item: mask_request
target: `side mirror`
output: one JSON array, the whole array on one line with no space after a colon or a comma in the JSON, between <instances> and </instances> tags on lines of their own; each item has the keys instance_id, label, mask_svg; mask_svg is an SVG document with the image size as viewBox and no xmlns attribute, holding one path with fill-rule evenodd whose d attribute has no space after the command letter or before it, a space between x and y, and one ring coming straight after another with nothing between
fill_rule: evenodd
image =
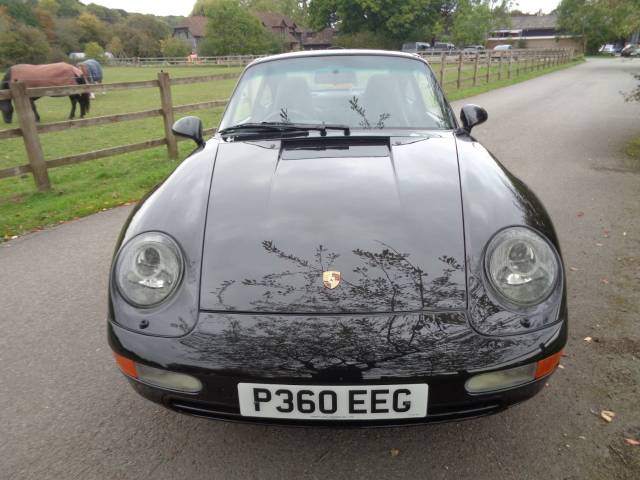
<instances>
[{"instance_id":1,"label":"side mirror","mask_svg":"<svg viewBox=\"0 0 640 480\"><path fill-rule=\"evenodd\" d=\"M193 116L188 116L180 119L175 122L172 127L172 130L175 135L191 139L199 146L203 146L205 143L203 139L203 126L200 118Z\"/></svg>"},{"instance_id":2,"label":"side mirror","mask_svg":"<svg viewBox=\"0 0 640 480\"><path fill-rule=\"evenodd\" d=\"M488 114L485 109L479 106L471 104L467 104L461 108L460 118L463 125L463 129L468 133L470 133L473 127L480 124L484 123L488 118Z\"/></svg>"}]
</instances>

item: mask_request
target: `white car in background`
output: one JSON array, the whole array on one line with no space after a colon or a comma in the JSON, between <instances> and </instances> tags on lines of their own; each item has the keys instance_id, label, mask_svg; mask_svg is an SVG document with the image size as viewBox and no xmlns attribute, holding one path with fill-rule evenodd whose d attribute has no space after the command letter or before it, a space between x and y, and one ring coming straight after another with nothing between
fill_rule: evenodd
<instances>
[{"instance_id":1,"label":"white car in background","mask_svg":"<svg viewBox=\"0 0 640 480\"><path fill-rule=\"evenodd\" d=\"M599 50L599 52L605 54L609 54L613 55L616 53L615 48L616 47L612 44L604 44Z\"/></svg>"}]
</instances>

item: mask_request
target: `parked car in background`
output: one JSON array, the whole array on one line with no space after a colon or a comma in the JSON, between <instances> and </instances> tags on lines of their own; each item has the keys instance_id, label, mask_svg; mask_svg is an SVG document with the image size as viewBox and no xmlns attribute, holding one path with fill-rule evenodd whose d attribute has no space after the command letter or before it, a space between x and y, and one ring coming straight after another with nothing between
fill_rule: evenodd
<instances>
[{"instance_id":1,"label":"parked car in background","mask_svg":"<svg viewBox=\"0 0 640 480\"><path fill-rule=\"evenodd\" d=\"M402 51L406 53L419 53L428 51L431 47L430 43L424 42L410 42L402 44Z\"/></svg>"},{"instance_id":2,"label":"parked car in background","mask_svg":"<svg viewBox=\"0 0 640 480\"><path fill-rule=\"evenodd\" d=\"M441 52L443 51L448 52L452 51L456 49L455 45L451 43L441 42L435 42L432 47L432 51L437 51Z\"/></svg>"},{"instance_id":3,"label":"parked car in background","mask_svg":"<svg viewBox=\"0 0 640 480\"><path fill-rule=\"evenodd\" d=\"M615 53L615 46L612 44L604 44L599 50L599 52L605 54L609 54L614 55Z\"/></svg>"},{"instance_id":4,"label":"parked car in background","mask_svg":"<svg viewBox=\"0 0 640 480\"><path fill-rule=\"evenodd\" d=\"M69 59L72 61L78 61L83 60L86 58L86 54L83 52L72 52L70 53L69 54Z\"/></svg>"},{"instance_id":5,"label":"parked car in background","mask_svg":"<svg viewBox=\"0 0 640 480\"><path fill-rule=\"evenodd\" d=\"M636 44L630 44L626 46L621 50L621 54L623 57L638 56L638 55L640 51L640 45Z\"/></svg>"},{"instance_id":6,"label":"parked car in background","mask_svg":"<svg viewBox=\"0 0 640 480\"><path fill-rule=\"evenodd\" d=\"M463 52L480 52L485 51L485 47L481 45L471 45L463 48Z\"/></svg>"},{"instance_id":7,"label":"parked car in background","mask_svg":"<svg viewBox=\"0 0 640 480\"><path fill-rule=\"evenodd\" d=\"M495 51L508 51L513 49L513 46L510 44L498 44L500 45L496 45L493 49Z\"/></svg>"}]
</instances>

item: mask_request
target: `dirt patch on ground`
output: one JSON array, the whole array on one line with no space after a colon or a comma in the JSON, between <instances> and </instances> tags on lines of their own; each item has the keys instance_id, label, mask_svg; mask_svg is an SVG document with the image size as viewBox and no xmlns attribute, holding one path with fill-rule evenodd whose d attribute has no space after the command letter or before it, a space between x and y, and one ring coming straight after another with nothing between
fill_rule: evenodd
<instances>
[{"instance_id":1,"label":"dirt patch on ground","mask_svg":"<svg viewBox=\"0 0 640 480\"><path fill-rule=\"evenodd\" d=\"M640 359L640 338L632 338L625 337L621 338L595 338L594 343L597 349L602 353L610 353L620 355L626 355L628 354Z\"/></svg>"}]
</instances>

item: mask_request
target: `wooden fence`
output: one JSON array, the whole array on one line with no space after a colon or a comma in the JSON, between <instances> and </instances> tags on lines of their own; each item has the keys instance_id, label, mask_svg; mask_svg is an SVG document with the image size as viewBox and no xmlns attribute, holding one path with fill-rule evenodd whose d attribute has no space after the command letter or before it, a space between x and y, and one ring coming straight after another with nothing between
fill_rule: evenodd
<instances>
[{"instance_id":1,"label":"wooden fence","mask_svg":"<svg viewBox=\"0 0 640 480\"><path fill-rule=\"evenodd\" d=\"M107 60L108 65L113 66L155 67L162 66L210 66L214 65L233 66L243 66L258 58L264 57L267 55L231 55L227 56L219 56L199 57L195 60L185 56L181 57L118 57Z\"/></svg>"},{"instance_id":2,"label":"wooden fence","mask_svg":"<svg viewBox=\"0 0 640 480\"><path fill-rule=\"evenodd\" d=\"M172 104L171 86L238 78L239 73L227 73L185 78L170 78L168 73L160 72L156 80L58 87L26 88L23 82L12 82L9 90L0 90L0 100L9 98L13 100L18 119L19 128L0 130L0 140L22 136L29 164L0 170L0 179L8 177L32 173L38 189L42 191L50 189L48 169L82 162L166 145L169 157L174 159L178 157L177 143L178 139L171 130L174 120L174 114L202 109L225 106L228 99L223 99L176 106ZM135 112L42 124L37 124L30 102L32 97L53 96L65 96L82 93L137 89L143 88L160 88L161 108ZM39 134L59 131L74 128L88 127L147 118L162 116L164 127L164 137L137 143L98 150L45 161ZM205 130L205 134L214 133L216 128Z\"/></svg>"},{"instance_id":3,"label":"wooden fence","mask_svg":"<svg viewBox=\"0 0 640 480\"><path fill-rule=\"evenodd\" d=\"M424 52L419 55L429 62L443 89L449 91L462 88L504 79L510 79L514 76L570 62L575 59L575 51L571 49L547 49L543 50L519 49L520 50L498 51L488 50L480 52L459 51L455 52Z\"/></svg>"},{"instance_id":4,"label":"wooden fence","mask_svg":"<svg viewBox=\"0 0 640 480\"><path fill-rule=\"evenodd\" d=\"M178 157L177 140L171 129L174 122L174 114L227 105L227 99L213 100L191 104L174 106L172 101L171 86L232 79L239 77L239 73L226 73L184 78L170 78L168 73L160 72L156 80L59 87L26 88L22 82L12 82L9 90L0 90L0 100L12 98L18 118L19 127L0 131L0 140L16 137L23 137L29 164L4 169L0 169L0 179L32 173L38 189L44 191L51 188L47 169L166 145L169 157L174 159ZM489 51L481 53L443 53L423 55L430 63L442 86L448 91L461 88L466 83L476 86L480 81L485 83L568 62L574 58L573 50L559 50L515 50L504 52ZM159 87L161 103L158 109L42 124L37 124L30 103L32 97L53 96L67 96L73 94L93 92L98 93L110 91L135 89ZM127 145L113 147L49 160L45 160L39 135L74 128L88 127L141 119L162 116L164 127L164 137ZM204 131L207 135L215 132L215 127ZM471 71L470 76L463 76L466 71ZM454 75L447 74L455 71Z\"/></svg>"}]
</instances>

